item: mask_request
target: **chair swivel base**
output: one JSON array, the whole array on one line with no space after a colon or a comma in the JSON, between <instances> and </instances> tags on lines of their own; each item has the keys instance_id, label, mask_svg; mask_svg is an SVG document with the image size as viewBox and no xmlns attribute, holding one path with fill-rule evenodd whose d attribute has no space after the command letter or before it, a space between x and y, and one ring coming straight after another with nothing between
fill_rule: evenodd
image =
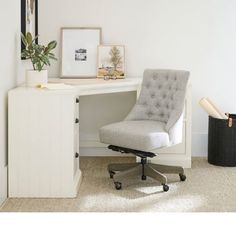
<instances>
[{"instance_id":1,"label":"chair swivel base","mask_svg":"<svg viewBox=\"0 0 236 236\"><path fill-rule=\"evenodd\" d=\"M185 176L183 167L177 166L173 166L161 165L147 162L147 157L152 157L156 156L154 153L146 152L139 151L110 145L108 148L113 150L114 151L118 151L122 153L131 153L142 158L140 163L128 163L110 164L108 165L108 169L110 176L110 178L114 178L114 180L115 188L118 190L122 189L122 183L120 182L120 178L127 178L133 176L141 175L141 180L146 180L147 176L152 178L158 181L162 184L163 188L163 191L167 192L169 190L169 186L167 184L167 178L163 173L179 174L180 179L181 181L185 181L186 180L186 176Z\"/></svg>"}]
</instances>

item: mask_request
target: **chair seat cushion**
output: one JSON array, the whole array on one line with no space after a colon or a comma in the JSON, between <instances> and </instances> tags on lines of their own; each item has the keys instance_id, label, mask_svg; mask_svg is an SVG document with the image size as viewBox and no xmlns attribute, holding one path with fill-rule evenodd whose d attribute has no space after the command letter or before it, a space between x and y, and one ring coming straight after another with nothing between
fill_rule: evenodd
<instances>
[{"instance_id":1,"label":"chair seat cushion","mask_svg":"<svg viewBox=\"0 0 236 236\"><path fill-rule=\"evenodd\" d=\"M147 120L134 120L130 121L126 120L121 122L111 124L103 127L99 130L100 140L103 143L109 144L122 147L138 150L145 151L149 151L158 148L162 147L169 146L169 136L165 129L165 123L163 122Z\"/></svg>"}]
</instances>

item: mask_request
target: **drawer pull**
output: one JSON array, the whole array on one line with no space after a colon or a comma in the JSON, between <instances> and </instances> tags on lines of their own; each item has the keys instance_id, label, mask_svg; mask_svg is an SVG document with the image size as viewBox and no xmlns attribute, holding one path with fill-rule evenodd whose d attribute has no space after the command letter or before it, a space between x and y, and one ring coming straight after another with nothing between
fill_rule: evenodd
<instances>
[{"instance_id":1,"label":"drawer pull","mask_svg":"<svg viewBox=\"0 0 236 236\"><path fill-rule=\"evenodd\" d=\"M79 123L79 119L77 117L75 120L75 123Z\"/></svg>"},{"instance_id":2,"label":"drawer pull","mask_svg":"<svg viewBox=\"0 0 236 236\"><path fill-rule=\"evenodd\" d=\"M78 158L79 157L79 153L76 152L75 154L75 158Z\"/></svg>"},{"instance_id":3,"label":"drawer pull","mask_svg":"<svg viewBox=\"0 0 236 236\"><path fill-rule=\"evenodd\" d=\"M79 98L76 98L76 103L79 103Z\"/></svg>"}]
</instances>

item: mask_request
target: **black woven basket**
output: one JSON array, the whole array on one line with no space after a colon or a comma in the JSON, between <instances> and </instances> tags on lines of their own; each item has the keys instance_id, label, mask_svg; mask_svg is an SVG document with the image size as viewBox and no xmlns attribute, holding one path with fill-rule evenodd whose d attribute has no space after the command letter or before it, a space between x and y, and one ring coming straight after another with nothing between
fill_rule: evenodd
<instances>
[{"instance_id":1,"label":"black woven basket","mask_svg":"<svg viewBox=\"0 0 236 236\"><path fill-rule=\"evenodd\" d=\"M209 116L208 139L208 162L211 164L222 166L227 166L231 167L236 166L236 115L234 114L229 114L229 119L227 120L213 118L213 117Z\"/></svg>"}]
</instances>

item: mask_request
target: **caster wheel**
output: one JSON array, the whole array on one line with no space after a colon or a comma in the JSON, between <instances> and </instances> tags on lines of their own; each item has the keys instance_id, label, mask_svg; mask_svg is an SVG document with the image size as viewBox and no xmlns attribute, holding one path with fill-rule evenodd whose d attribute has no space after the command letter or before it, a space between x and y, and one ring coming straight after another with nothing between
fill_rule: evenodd
<instances>
[{"instance_id":1,"label":"caster wheel","mask_svg":"<svg viewBox=\"0 0 236 236\"><path fill-rule=\"evenodd\" d=\"M179 174L180 179L181 181L185 181L186 179L186 175L182 174Z\"/></svg>"},{"instance_id":2,"label":"caster wheel","mask_svg":"<svg viewBox=\"0 0 236 236\"><path fill-rule=\"evenodd\" d=\"M114 182L116 190L120 190L122 187L122 183L118 182Z\"/></svg>"},{"instance_id":3,"label":"caster wheel","mask_svg":"<svg viewBox=\"0 0 236 236\"><path fill-rule=\"evenodd\" d=\"M163 184L163 191L166 192L169 190L169 186L165 184Z\"/></svg>"},{"instance_id":4,"label":"caster wheel","mask_svg":"<svg viewBox=\"0 0 236 236\"><path fill-rule=\"evenodd\" d=\"M116 174L115 173L114 171L109 171L110 177L112 179L114 178L112 177Z\"/></svg>"},{"instance_id":5,"label":"caster wheel","mask_svg":"<svg viewBox=\"0 0 236 236\"><path fill-rule=\"evenodd\" d=\"M142 180L146 180L147 177L144 175L142 175Z\"/></svg>"}]
</instances>

